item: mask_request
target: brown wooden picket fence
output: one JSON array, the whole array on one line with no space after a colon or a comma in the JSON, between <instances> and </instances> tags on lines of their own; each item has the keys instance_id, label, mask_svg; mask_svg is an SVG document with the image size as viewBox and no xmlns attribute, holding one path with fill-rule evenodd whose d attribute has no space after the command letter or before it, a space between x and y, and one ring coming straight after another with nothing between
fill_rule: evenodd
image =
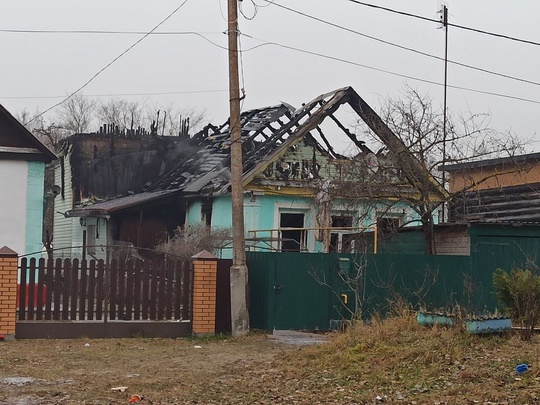
<instances>
[{"instance_id":1,"label":"brown wooden picket fence","mask_svg":"<svg viewBox=\"0 0 540 405\"><path fill-rule=\"evenodd\" d=\"M190 261L135 261L121 262L113 261L107 266L103 261L70 259L40 260L22 258L20 265L20 283L18 287L18 321L88 321L101 320L122 321L151 320L155 321L178 320L189 320L191 316L191 303L192 265Z\"/></svg>"}]
</instances>

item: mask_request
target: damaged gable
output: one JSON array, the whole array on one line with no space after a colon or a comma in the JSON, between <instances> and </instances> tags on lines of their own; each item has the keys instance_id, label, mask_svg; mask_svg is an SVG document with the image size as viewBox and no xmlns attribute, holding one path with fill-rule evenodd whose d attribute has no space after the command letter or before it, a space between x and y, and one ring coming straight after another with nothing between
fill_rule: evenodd
<instances>
[{"instance_id":1,"label":"damaged gable","mask_svg":"<svg viewBox=\"0 0 540 405\"><path fill-rule=\"evenodd\" d=\"M350 86L320 96L296 110L285 102L275 106L246 111L241 114L241 132L243 156L243 182L245 187L270 191L277 186L291 187L301 192L315 194L322 180L341 181L357 181L362 177L347 175L347 167L355 156L365 160L369 182L378 177L398 181L407 176L408 184L421 183L435 193L443 194L444 190L416 160L397 136L390 131L378 116ZM172 190L185 194L217 195L230 193L230 125L228 120L220 126L208 125L192 137L160 137L136 145L139 149L128 154L103 156L100 165L96 163L99 157L85 160L80 166L80 176L88 180L80 181L83 188L78 194L92 194L90 188L106 187L109 198L130 193L151 192ZM364 120L387 148L385 153L375 152L348 127L359 119ZM103 186L103 177L115 183ZM84 156L95 154L93 149Z\"/></svg>"},{"instance_id":2,"label":"damaged gable","mask_svg":"<svg viewBox=\"0 0 540 405\"><path fill-rule=\"evenodd\" d=\"M380 118L350 86L320 96L294 112L289 122L274 137L281 140L279 146L272 150L254 166L244 168L244 185L253 188L261 187L267 191L272 191L272 186L311 187L313 194L320 185L322 180L354 183L365 182L368 186L374 183L404 187L409 187L413 184L441 199L447 194L440 185L409 151L403 143L384 123ZM361 139L347 126L359 120L366 122L385 147L381 150L373 152L366 141ZM392 195L392 190L383 187L378 191L387 195ZM357 167L352 168L354 160Z\"/></svg>"},{"instance_id":3,"label":"damaged gable","mask_svg":"<svg viewBox=\"0 0 540 405\"><path fill-rule=\"evenodd\" d=\"M378 177L389 176L401 182L405 176L409 184L421 183L424 189L428 189L435 194L444 195L444 190L434 178L424 169L394 133L384 124L380 118L350 86L320 96L296 110L286 103L275 106L247 111L241 114L241 132L243 155L243 184L252 189L261 188L269 192L272 186L284 186L307 189L311 186L313 194L321 179L346 181L344 168L355 154L366 160L366 167L371 166L371 175L378 170ZM210 124L179 146L190 149L190 153L185 154L153 182L145 187L145 191L166 190L176 190L186 193L216 195L230 193L230 127L228 121L220 126ZM347 127L349 123L363 119L386 147L386 153L373 152L366 143ZM346 121L339 117L344 109Z\"/></svg>"}]
</instances>

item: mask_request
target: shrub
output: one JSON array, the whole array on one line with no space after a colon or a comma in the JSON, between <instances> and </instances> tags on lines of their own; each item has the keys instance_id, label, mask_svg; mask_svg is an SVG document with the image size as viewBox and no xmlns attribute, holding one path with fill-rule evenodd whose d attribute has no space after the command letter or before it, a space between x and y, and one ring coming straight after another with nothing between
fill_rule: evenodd
<instances>
[{"instance_id":1,"label":"shrub","mask_svg":"<svg viewBox=\"0 0 540 405\"><path fill-rule=\"evenodd\" d=\"M533 274L530 270L515 269L508 273L501 269L497 269L493 275L493 282L496 296L499 301L510 313L513 318L521 324L521 338L527 341L531 340L534 329L538 321L540 314L540 276Z\"/></svg>"},{"instance_id":2,"label":"shrub","mask_svg":"<svg viewBox=\"0 0 540 405\"><path fill-rule=\"evenodd\" d=\"M226 247L231 242L231 230L228 228L212 228L202 225L191 225L177 228L172 238L158 245L155 249L160 252L185 259L188 259L203 250L206 250L214 254L218 255L220 250Z\"/></svg>"}]
</instances>

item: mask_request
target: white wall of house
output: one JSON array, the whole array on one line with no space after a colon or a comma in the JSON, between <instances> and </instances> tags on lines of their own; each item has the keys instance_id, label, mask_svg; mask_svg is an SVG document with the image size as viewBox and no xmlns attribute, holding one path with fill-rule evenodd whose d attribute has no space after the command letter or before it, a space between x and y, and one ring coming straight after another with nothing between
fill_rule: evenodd
<instances>
[{"instance_id":1,"label":"white wall of house","mask_svg":"<svg viewBox=\"0 0 540 405\"><path fill-rule=\"evenodd\" d=\"M0 160L0 188L2 192L2 199L0 199L0 246L7 246L21 255L31 255L36 258L41 256L42 246L43 213L44 207L44 183L45 163L37 162Z\"/></svg>"},{"instance_id":2,"label":"white wall of house","mask_svg":"<svg viewBox=\"0 0 540 405\"><path fill-rule=\"evenodd\" d=\"M0 161L0 188L2 191L2 197L0 200L0 224L1 228L0 239L0 245L8 247L20 254L26 253L26 197L27 189L28 163L24 161Z\"/></svg>"}]
</instances>

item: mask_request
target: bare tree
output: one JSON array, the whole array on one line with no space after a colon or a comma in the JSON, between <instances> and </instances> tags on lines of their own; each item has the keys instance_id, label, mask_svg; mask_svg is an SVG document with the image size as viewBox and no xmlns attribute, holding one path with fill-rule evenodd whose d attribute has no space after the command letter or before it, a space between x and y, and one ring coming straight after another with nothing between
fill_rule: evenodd
<instances>
[{"instance_id":1,"label":"bare tree","mask_svg":"<svg viewBox=\"0 0 540 405\"><path fill-rule=\"evenodd\" d=\"M203 109L199 111L193 108L180 108L172 104L164 105L155 105L146 107L145 112L145 118L146 126L154 128L154 132L158 135L173 136L187 136L189 132L196 132L202 125L204 121L206 113Z\"/></svg>"},{"instance_id":2,"label":"bare tree","mask_svg":"<svg viewBox=\"0 0 540 405\"><path fill-rule=\"evenodd\" d=\"M92 99L81 94L76 94L60 106L56 114L50 118L46 118L38 113L33 114L26 110L16 114L18 120L43 142L53 150L58 151L58 147L61 140L73 134L90 132L92 125L97 123L111 125L121 131L136 130L142 128L155 135L176 136L186 136L200 128L205 118L205 110L199 111L193 108L180 108L171 103L167 107L147 106L142 102L114 99L99 103Z\"/></svg>"},{"instance_id":3,"label":"bare tree","mask_svg":"<svg viewBox=\"0 0 540 405\"><path fill-rule=\"evenodd\" d=\"M386 100L383 104L380 115L387 127L398 136L417 161L414 165L399 165L403 160L400 155L401 151L387 150L364 122L358 121L358 129L368 136L370 148L365 148L353 158L353 164L347 167L348 172L347 177L358 179L356 187L347 186L348 197L367 196L377 200L392 199L404 202L418 213L424 231L426 255L435 253L433 229L434 221L434 212L452 197L446 190L444 172L438 170L446 164L464 162L523 153L525 143L514 134L497 132L489 127L490 114L479 114L455 117L451 114L447 114L446 130L444 130L444 112L436 109L431 98L406 85L399 98ZM433 181L423 181L418 179L419 173L430 177ZM437 191L437 181L441 186L442 193Z\"/></svg>"},{"instance_id":4,"label":"bare tree","mask_svg":"<svg viewBox=\"0 0 540 405\"><path fill-rule=\"evenodd\" d=\"M96 102L90 98L80 94L75 94L60 106L57 115L60 126L69 133L84 133L89 131L94 119L94 114L96 106Z\"/></svg>"},{"instance_id":5,"label":"bare tree","mask_svg":"<svg viewBox=\"0 0 540 405\"><path fill-rule=\"evenodd\" d=\"M118 128L119 131L130 130L141 128L145 126L143 115L143 106L138 102L130 102L126 100L118 99L112 99L108 101L100 104L97 109L97 118L104 124L112 125Z\"/></svg>"},{"instance_id":6,"label":"bare tree","mask_svg":"<svg viewBox=\"0 0 540 405\"><path fill-rule=\"evenodd\" d=\"M63 128L62 126L52 121L47 120L37 112L33 114L26 110L16 114L16 118L34 135L42 142L53 151L58 152L60 141L69 135Z\"/></svg>"}]
</instances>

